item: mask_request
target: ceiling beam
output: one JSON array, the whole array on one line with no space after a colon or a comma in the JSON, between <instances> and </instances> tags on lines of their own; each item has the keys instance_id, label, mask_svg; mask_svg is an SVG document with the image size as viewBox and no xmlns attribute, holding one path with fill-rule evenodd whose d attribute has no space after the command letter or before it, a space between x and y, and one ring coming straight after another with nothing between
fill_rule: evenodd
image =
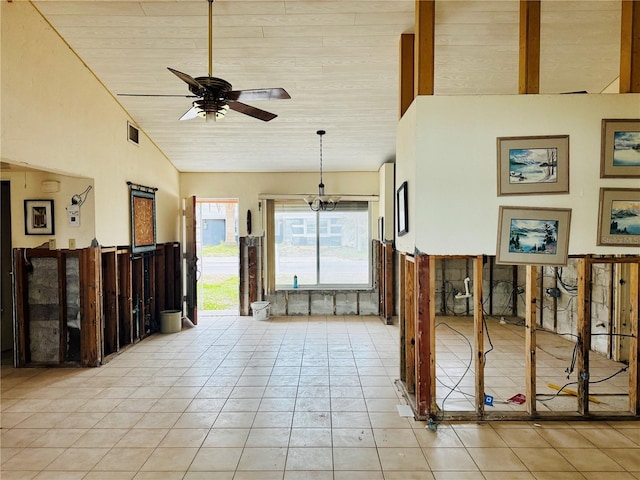
<instances>
[{"instance_id":1,"label":"ceiling beam","mask_svg":"<svg viewBox=\"0 0 640 480\"><path fill-rule=\"evenodd\" d=\"M620 93L640 93L640 1L622 0L621 25L620 72Z\"/></svg>"},{"instance_id":2,"label":"ceiling beam","mask_svg":"<svg viewBox=\"0 0 640 480\"><path fill-rule=\"evenodd\" d=\"M416 0L415 5L415 46L414 83L415 95L434 95L434 84L435 70L434 66L435 38L435 0Z\"/></svg>"},{"instance_id":3,"label":"ceiling beam","mask_svg":"<svg viewBox=\"0 0 640 480\"><path fill-rule=\"evenodd\" d=\"M414 53L415 35L412 33L402 33L400 40L399 91L399 117L401 118L409 107L415 98L414 85Z\"/></svg>"},{"instance_id":4,"label":"ceiling beam","mask_svg":"<svg viewBox=\"0 0 640 480\"><path fill-rule=\"evenodd\" d=\"M540 58L540 0L520 0L520 22L519 26L520 30L519 41L519 75L518 94L539 94Z\"/></svg>"}]
</instances>

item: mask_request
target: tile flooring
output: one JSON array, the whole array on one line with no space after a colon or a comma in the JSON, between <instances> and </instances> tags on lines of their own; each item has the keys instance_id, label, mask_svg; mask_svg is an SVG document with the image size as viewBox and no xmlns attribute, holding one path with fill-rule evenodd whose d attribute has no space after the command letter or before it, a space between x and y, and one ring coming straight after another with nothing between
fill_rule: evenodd
<instances>
[{"instance_id":1,"label":"tile flooring","mask_svg":"<svg viewBox=\"0 0 640 480\"><path fill-rule=\"evenodd\" d=\"M203 316L198 327L169 335L155 335L130 348L104 366L93 369L14 369L3 364L1 371L1 479L146 480L157 479L264 480L561 479L640 479L640 422L565 422L443 423L433 432L423 423L398 415L397 405L404 403L393 383L398 376L398 327L384 325L377 317L288 317L257 321L250 317Z\"/></svg>"}]
</instances>

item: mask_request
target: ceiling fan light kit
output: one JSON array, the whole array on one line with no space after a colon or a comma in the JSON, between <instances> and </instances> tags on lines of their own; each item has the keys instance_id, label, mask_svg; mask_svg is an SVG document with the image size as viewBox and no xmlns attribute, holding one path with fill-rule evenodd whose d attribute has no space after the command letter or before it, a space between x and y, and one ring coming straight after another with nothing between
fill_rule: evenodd
<instances>
[{"instance_id":1,"label":"ceiling fan light kit","mask_svg":"<svg viewBox=\"0 0 640 480\"><path fill-rule=\"evenodd\" d=\"M240 100L252 101L257 100L290 99L290 95L282 88L269 88L246 90L232 90L232 85L223 79L212 76L213 57L212 32L213 19L212 10L213 0L207 0L208 4L209 36L209 67L208 76L194 77L169 67L168 70L187 84L192 95L177 95L119 94L123 96L171 96L191 98L195 98L190 109L181 116L179 120L190 120L198 117L216 120L224 117L228 110L232 110L266 122L275 119L277 115L241 102Z\"/></svg>"},{"instance_id":2,"label":"ceiling fan light kit","mask_svg":"<svg viewBox=\"0 0 640 480\"><path fill-rule=\"evenodd\" d=\"M319 130L316 132L319 136L320 140L320 182L318 186L318 196L309 195L303 196L304 200L312 211L334 211L340 199L338 196L330 196L325 194L322 172L322 136L327 132L324 130Z\"/></svg>"}]
</instances>

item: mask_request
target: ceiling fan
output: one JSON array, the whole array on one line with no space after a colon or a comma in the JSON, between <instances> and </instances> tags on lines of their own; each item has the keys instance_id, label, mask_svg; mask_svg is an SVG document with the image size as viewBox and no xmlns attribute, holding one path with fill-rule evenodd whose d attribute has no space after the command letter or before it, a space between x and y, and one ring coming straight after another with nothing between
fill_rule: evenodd
<instances>
[{"instance_id":1,"label":"ceiling fan","mask_svg":"<svg viewBox=\"0 0 640 480\"><path fill-rule=\"evenodd\" d=\"M266 122L276 118L276 114L245 104L240 101L268 100L277 99L291 99L290 95L282 88L270 88L243 90L232 90L232 85L223 79L212 76L212 12L213 0L208 0L209 31L209 51L208 76L194 77L169 67L167 69L187 84L190 92L194 95L165 95L143 94L119 94L119 96L149 96L197 98L192 103L192 107L181 116L179 120L188 120L198 117L209 119L215 119L224 117L225 113L230 109Z\"/></svg>"}]
</instances>

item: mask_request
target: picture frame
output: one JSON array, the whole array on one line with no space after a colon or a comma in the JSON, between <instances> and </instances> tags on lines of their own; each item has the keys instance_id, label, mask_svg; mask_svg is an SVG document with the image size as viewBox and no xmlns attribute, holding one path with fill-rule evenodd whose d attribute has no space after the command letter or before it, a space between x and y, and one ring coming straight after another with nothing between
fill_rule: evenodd
<instances>
[{"instance_id":1,"label":"picture frame","mask_svg":"<svg viewBox=\"0 0 640 480\"><path fill-rule=\"evenodd\" d=\"M131 227L131 245L132 253L140 253L156 250L156 218L155 189L151 188L138 186L139 188L130 187Z\"/></svg>"},{"instance_id":2,"label":"picture frame","mask_svg":"<svg viewBox=\"0 0 640 480\"><path fill-rule=\"evenodd\" d=\"M564 194L569 193L569 135L549 136L497 137L497 196L543 194Z\"/></svg>"},{"instance_id":3,"label":"picture frame","mask_svg":"<svg viewBox=\"0 0 640 480\"><path fill-rule=\"evenodd\" d=\"M398 236L402 236L408 233L408 200L407 181L404 181L398 189L396 195L396 204L397 210L396 214L397 218L397 230Z\"/></svg>"},{"instance_id":4,"label":"picture frame","mask_svg":"<svg viewBox=\"0 0 640 480\"><path fill-rule=\"evenodd\" d=\"M499 206L498 235L496 254L496 264L510 264L566 266L568 259L568 251L571 213L571 209L510 206Z\"/></svg>"},{"instance_id":5,"label":"picture frame","mask_svg":"<svg viewBox=\"0 0 640 480\"><path fill-rule=\"evenodd\" d=\"M49 199L24 199L24 206L25 235L55 235L54 201Z\"/></svg>"},{"instance_id":6,"label":"picture frame","mask_svg":"<svg viewBox=\"0 0 640 480\"><path fill-rule=\"evenodd\" d=\"M597 245L623 246L636 247L640 246L640 189L626 188L600 188Z\"/></svg>"},{"instance_id":7,"label":"picture frame","mask_svg":"<svg viewBox=\"0 0 640 480\"><path fill-rule=\"evenodd\" d=\"M600 178L640 178L640 119L603 119L601 130L601 155Z\"/></svg>"}]
</instances>

